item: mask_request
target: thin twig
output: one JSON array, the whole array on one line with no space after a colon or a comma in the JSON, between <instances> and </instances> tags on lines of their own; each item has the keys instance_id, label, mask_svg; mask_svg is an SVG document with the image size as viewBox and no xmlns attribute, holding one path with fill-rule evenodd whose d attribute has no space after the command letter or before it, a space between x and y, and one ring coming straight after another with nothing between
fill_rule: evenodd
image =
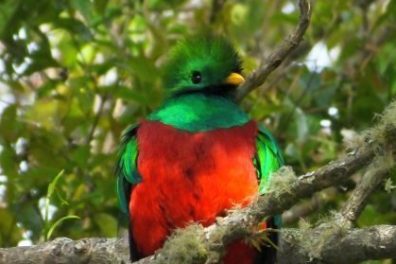
<instances>
[{"instance_id":1,"label":"thin twig","mask_svg":"<svg viewBox=\"0 0 396 264\"><path fill-rule=\"evenodd\" d=\"M209 23L212 24L215 22L224 5L226 1L227 0L216 0L212 1L212 6L209 17Z\"/></svg>"},{"instance_id":2,"label":"thin twig","mask_svg":"<svg viewBox=\"0 0 396 264\"><path fill-rule=\"evenodd\" d=\"M387 166L376 169L370 169L364 174L357 187L352 191L351 195L341 210L341 214L348 225L352 226L353 223L357 220L368 201L368 199L373 192L383 181L388 175L389 168Z\"/></svg>"},{"instance_id":3,"label":"thin twig","mask_svg":"<svg viewBox=\"0 0 396 264\"><path fill-rule=\"evenodd\" d=\"M87 145L89 145L93 138L98 124L101 117L102 116L105 104L107 102L109 95L108 93L107 93L102 96L100 96L100 101L97 113L95 115L93 120L92 125L88 134L86 138L85 143Z\"/></svg>"},{"instance_id":4,"label":"thin twig","mask_svg":"<svg viewBox=\"0 0 396 264\"><path fill-rule=\"evenodd\" d=\"M315 194L312 198L308 200L304 200L304 201L295 205L287 211L283 212L282 217L282 224L286 226L297 221L302 218L304 218L315 212L321 208L326 204L336 199L339 193L336 187L332 187L324 190Z\"/></svg>"},{"instance_id":5,"label":"thin twig","mask_svg":"<svg viewBox=\"0 0 396 264\"><path fill-rule=\"evenodd\" d=\"M387 124L383 117L380 123L384 131L382 132L386 142L382 145L382 152L377 153L377 158L372 162L356 187L352 192L350 197L341 210L342 220L346 226L348 224L350 228L358 218L366 205L370 196L385 179L389 176L389 172L392 167L394 167L396 158L396 133L393 131L396 129L395 124ZM394 110L396 103L393 103L389 109Z\"/></svg>"},{"instance_id":6,"label":"thin twig","mask_svg":"<svg viewBox=\"0 0 396 264\"><path fill-rule=\"evenodd\" d=\"M240 101L250 92L254 89L263 84L267 78L285 59L299 44L303 38L305 32L309 25L311 14L311 8L309 0L299 0L300 15L300 19L298 24L294 32L289 35L279 47L274 51L270 55L261 66L249 76L243 84L239 87L235 96L236 101Z\"/></svg>"}]
</instances>

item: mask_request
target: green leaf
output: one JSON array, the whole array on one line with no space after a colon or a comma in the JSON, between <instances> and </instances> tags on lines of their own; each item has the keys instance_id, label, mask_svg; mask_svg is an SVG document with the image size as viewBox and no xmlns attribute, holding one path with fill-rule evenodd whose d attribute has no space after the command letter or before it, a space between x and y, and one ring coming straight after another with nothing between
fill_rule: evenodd
<instances>
[{"instance_id":1,"label":"green leaf","mask_svg":"<svg viewBox=\"0 0 396 264\"><path fill-rule=\"evenodd\" d=\"M54 23L56 27L61 28L62 28L68 31L73 35L77 35L79 40L80 41L85 42L93 40L93 36L90 29L83 23L81 21L74 18L60 18L56 20L55 19ZM69 44L70 46L70 43L66 43L64 44Z\"/></svg>"},{"instance_id":2,"label":"green leaf","mask_svg":"<svg viewBox=\"0 0 396 264\"><path fill-rule=\"evenodd\" d=\"M44 223L42 217L40 213L37 209L37 199L32 199L26 202L22 203L19 201L15 201L15 205L12 207L13 211L17 218L18 222L22 223L23 228L30 230L34 233L32 239L34 240L39 238L42 231L44 227Z\"/></svg>"},{"instance_id":3,"label":"green leaf","mask_svg":"<svg viewBox=\"0 0 396 264\"><path fill-rule=\"evenodd\" d=\"M6 37L6 35L9 35L9 32L13 32L17 31L14 29L19 25L13 25L10 20L12 19L21 3L21 0L4 0L0 2L0 39L2 39Z\"/></svg>"},{"instance_id":4,"label":"green leaf","mask_svg":"<svg viewBox=\"0 0 396 264\"><path fill-rule=\"evenodd\" d=\"M152 81L158 79L161 75L160 76L160 71L156 68L153 61L147 58L141 57L135 57L137 58L133 58L129 61L127 66L129 71L131 71L136 76L141 79L145 81ZM149 88L151 87L146 87Z\"/></svg>"},{"instance_id":5,"label":"green leaf","mask_svg":"<svg viewBox=\"0 0 396 264\"><path fill-rule=\"evenodd\" d=\"M12 246L16 243L21 239L21 230L16 224L16 220L12 213L6 209L4 208L0 208L0 244L2 247L7 246Z\"/></svg>"},{"instance_id":6,"label":"green leaf","mask_svg":"<svg viewBox=\"0 0 396 264\"><path fill-rule=\"evenodd\" d=\"M90 155L90 146L84 145L82 146L80 146L75 149L70 153L72 158L76 165L76 166L81 168L87 165L87 161Z\"/></svg>"},{"instance_id":7,"label":"green leaf","mask_svg":"<svg viewBox=\"0 0 396 264\"><path fill-rule=\"evenodd\" d=\"M17 115L17 105L13 104L10 105L6 107L1 115L0 126L0 136L5 140L9 142L14 142L18 139L21 127L18 120Z\"/></svg>"},{"instance_id":8,"label":"green leaf","mask_svg":"<svg viewBox=\"0 0 396 264\"><path fill-rule=\"evenodd\" d=\"M116 88L109 87L113 92L112 94L114 97L122 99L128 101L134 101L142 104L146 104L149 103L148 100L143 94L133 90L129 87L123 86L119 86Z\"/></svg>"},{"instance_id":9,"label":"green leaf","mask_svg":"<svg viewBox=\"0 0 396 264\"><path fill-rule=\"evenodd\" d=\"M47 200L49 201L52 197L52 196L55 191L57 184L59 180L64 174L64 170L61 170L50 183L48 186L47 195Z\"/></svg>"},{"instance_id":10,"label":"green leaf","mask_svg":"<svg viewBox=\"0 0 396 264\"><path fill-rule=\"evenodd\" d=\"M103 14L106 10L106 8L108 4L109 0L95 0L94 3L95 9L96 9L98 13L102 13Z\"/></svg>"},{"instance_id":11,"label":"green leaf","mask_svg":"<svg viewBox=\"0 0 396 264\"><path fill-rule=\"evenodd\" d=\"M56 228L65 221L67 220L80 219L80 217L73 215L68 215L70 216L66 216L59 219L51 226L46 235L46 240L48 241L51 237Z\"/></svg>"},{"instance_id":12,"label":"green leaf","mask_svg":"<svg viewBox=\"0 0 396 264\"><path fill-rule=\"evenodd\" d=\"M296 126L297 130L296 139L298 142L303 143L306 139L308 135L309 131L308 119L307 118L304 112L300 108L296 108L294 115Z\"/></svg>"},{"instance_id":13,"label":"green leaf","mask_svg":"<svg viewBox=\"0 0 396 264\"><path fill-rule=\"evenodd\" d=\"M91 1L81 0L72 0L70 1L73 7L80 12L80 13L85 19L89 24L92 20L94 16L93 10L94 10L93 6Z\"/></svg>"},{"instance_id":14,"label":"green leaf","mask_svg":"<svg viewBox=\"0 0 396 264\"><path fill-rule=\"evenodd\" d=\"M117 229L118 223L116 219L112 216L106 213L100 213L96 215L95 214L94 220L99 227L103 236L108 237L113 237L117 235Z\"/></svg>"}]
</instances>

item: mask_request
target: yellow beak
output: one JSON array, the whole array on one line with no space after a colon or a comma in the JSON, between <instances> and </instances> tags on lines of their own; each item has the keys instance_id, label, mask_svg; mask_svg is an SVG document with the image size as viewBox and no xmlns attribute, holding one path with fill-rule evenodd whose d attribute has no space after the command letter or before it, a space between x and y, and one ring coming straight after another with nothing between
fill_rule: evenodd
<instances>
[{"instance_id":1,"label":"yellow beak","mask_svg":"<svg viewBox=\"0 0 396 264\"><path fill-rule=\"evenodd\" d=\"M232 73L226 78L225 83L226 84L237 86L244 82L245 80L243 76L237 73L233 73L235 72Z\"/></svg>"}]
</instances>

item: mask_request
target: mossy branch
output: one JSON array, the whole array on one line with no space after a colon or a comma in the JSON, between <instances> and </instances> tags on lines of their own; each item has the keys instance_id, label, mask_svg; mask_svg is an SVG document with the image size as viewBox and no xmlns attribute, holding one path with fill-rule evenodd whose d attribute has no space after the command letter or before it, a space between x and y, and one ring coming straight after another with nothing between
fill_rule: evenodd
<instances>
[{"instance_id":1,"label":"mossy branch","mask_svg":"<svg viewBox=\"0 0 396 264\"><path fill-rule=\"evenodd\" d=\"M381 225L364 228L358 228L346 229L340 226L334 225L312 229L283 229L281 235L281 242L278 257L278 262L283 264L324 263L348 264L359 263L366 260L396 258L396 226L388 225Z\"/></svg>"},{"instance_id":2,"label":"mossy branch","mask_svg":"<svg viewBox=\"0 0 396 264\"><path fill-rule=\"evenodd\" d=\"M0 249L0 264L8 264L12 263L17 264L64 264L68 263L73 264L83 264L93 263L97 264L108 263L129 263L129 252L127 239L88 238L79 240L74 240L62 237L51 241L32 246L5 248Z\"/></svg>"},{"instance_id":3,"label":"mossy branch","mask_svg":"<svg viewBox=\"0 0 396 264\"><path fill-rule=\"evenodd\" d=\"M311 263L356 263L370 259L396 258L396 226L382 225L366 228L345 230L335 227L308 229L282 229L278 263L288 264ZM63 264L67 263L74 264L123 264L128 263L128 243L126 239L102 238L91 238L79 240L72 240L68 238L58 238L52 241L29 247L19 247L0 249L0 264L14 263L33 264ZM183 263L202 263L204 255L192 254ZM176 262L169 262L161 258L148 257L138 263L178 263ZM175 250L173 256L173 260L179 261L180 250ZM314 250L318 242L322 250L319 255ZM193 252L198 249L185 247ZM329 238L329 234L333 236L324 241L323 237ZM201 248L201 253L206 252Z\"/></svg>"}]
</instances>

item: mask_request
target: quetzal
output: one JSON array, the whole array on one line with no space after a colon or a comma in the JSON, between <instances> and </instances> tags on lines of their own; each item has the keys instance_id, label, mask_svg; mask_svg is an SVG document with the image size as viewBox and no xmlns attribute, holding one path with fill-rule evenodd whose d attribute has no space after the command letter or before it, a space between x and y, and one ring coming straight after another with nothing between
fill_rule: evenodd
<instances>
[{"instance_id":1,"label":"quetzal","mask_svg":"<svg viewBox=\"0 0 396 264\"><path fill-rule=\"evenodd\" d=\"M268 131L249 118L232 99L237 86L243 82L241 60L232 46L225 38L216 36L192 38L181 42L170 53L165 72L164 79L165 88L169 91L169 96L161 107L153 112L145 119L127 129L123 136L117 167L117 190L122 209L129 215L131 250L135 259L153 254L156 250L161 248L167 237L174 229L184 227L192 222L198 222L205 226L214 223L216 217L225 215L232 207L248 205L257 194L265 192L268 188L272 172L278 169L282 163L280 151L274 139ZM271 263L274 259L275 250L268 246L259 251L239 240L230 246L224 258L224 263L253 263L258 260L262 263ZM271 218L265 224L274 228L275 220Z\"/></svg>"}]
</instances>

